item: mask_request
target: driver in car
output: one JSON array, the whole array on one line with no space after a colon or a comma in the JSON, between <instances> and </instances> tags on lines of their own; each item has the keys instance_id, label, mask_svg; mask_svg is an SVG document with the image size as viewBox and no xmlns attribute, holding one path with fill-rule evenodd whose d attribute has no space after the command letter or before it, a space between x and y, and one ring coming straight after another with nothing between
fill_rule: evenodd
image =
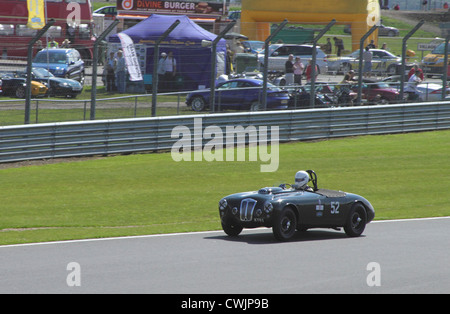
<instances>
[{"instance_id":1,"label":"driver in car","mask_svg":"<svg viewBox=\"0 0 450 314\"><path fill-rule=\"evenodd\" d=\"M308 186L307 184L309 181L310 180L309 175L307 172L302 170L303 171L298 171L295 176L295 182L293 186L295 190L299 190L311 192L314 192L314 189Z\"/></svg>"}]
</instances>

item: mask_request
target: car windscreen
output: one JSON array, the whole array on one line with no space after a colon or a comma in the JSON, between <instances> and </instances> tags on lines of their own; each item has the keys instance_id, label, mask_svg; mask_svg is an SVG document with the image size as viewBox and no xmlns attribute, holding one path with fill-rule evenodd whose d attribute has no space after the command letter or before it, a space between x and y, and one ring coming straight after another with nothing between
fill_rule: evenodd
<instances>
[{"instance_id":1,"label":"car windscreen","mask_svg":"<svg viewBox=\"0 0 450 314\"><path fill-rule=\"evenodd\" d=\"M435 48L432 52L432 54L444 54L445 47L445 43L441 43L440 45ZM450 42L448 45L448 50L450 53Z\"/></svg>"},{"instance_id":2,"label":"car windscreen","mask_svg":"<svg viewBox=\"0 0 450 314\"><path fill-rule=\"evenodd\" d=\"M54 77L54 75L45 69L43 68L33 68L33 74L38 78L45 78Z\"/></svg>"},{"instance_id":3,"label":"car windscreen","mask_svg":"<svg viewBox=\"0 0 450 314\"><path fill-rule=\"evenodd\" d=\"M38 63L58 63L62 64L66 63L66 55L63 53L58 53L43 51L42 51L38 53L33 61L33 62Z\"/></svg>"}]
</instances>

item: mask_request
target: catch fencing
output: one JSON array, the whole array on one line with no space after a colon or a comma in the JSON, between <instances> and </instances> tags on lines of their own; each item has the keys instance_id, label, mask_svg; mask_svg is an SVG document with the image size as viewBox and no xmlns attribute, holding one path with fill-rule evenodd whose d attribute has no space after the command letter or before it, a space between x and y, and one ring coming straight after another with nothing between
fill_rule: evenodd
<instances>
[{"instance_id":1,"label":"catch fencing","mask_svg":"<svg viewBox=\"0 0 450 314\"><path fill-rule=\"evenodd\" d=\"M172 135L174 128L178 126L186 126L192 134L203 134L204 129L209 126L216 126L224 130L229 126L241 126L245 129L249 126L279 127L279 142L313 140L352 136L411 132L450 129L450 102L433 102L412 104L350 107L296 110L193 115L179 116L69 122L0 127L0 163L39 159L46 159L62 157L76 157L145 152L169 151L179 139L179 134ZM210 141L202 136L202 145ZM244 140L249 143L249 136ZM201 131L194 129L200 126Z\"/></svg>"}]
</instances>

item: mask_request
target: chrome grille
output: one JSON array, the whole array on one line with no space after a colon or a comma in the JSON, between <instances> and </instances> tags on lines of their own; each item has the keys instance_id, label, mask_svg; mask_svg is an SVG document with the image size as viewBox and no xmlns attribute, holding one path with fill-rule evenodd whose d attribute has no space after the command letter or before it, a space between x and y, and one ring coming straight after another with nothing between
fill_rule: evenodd
<instances>
[{"instance_id":1,"label":"chrome grille","mask_svg":"<svg viewBox=\"0 0 450 314\"><path fill-rule=\"evenodd\" d=\"M240 220L243 221L252 221L254 208L255 208L257 201L253 199L248 198L241 200L240 211Z\"/></svg>"}]
</instances>

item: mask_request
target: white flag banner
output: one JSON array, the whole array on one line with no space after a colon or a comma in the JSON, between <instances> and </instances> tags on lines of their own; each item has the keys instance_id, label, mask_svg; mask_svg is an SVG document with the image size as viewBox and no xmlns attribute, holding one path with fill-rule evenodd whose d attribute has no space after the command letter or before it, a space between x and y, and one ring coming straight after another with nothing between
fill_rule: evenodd
<instances>
[{"instance_id":1,"label":"white flag banner","mask_svg":"<svg viewBox=\"0 0 450 314\"><path fill-rule=\"evenodd\" d=\"M133 41L129 36L123 33L117 33L120 40L128 72L130 76L130 81L139 81L143 80L138 60Z\"/></svg>"}]
</instances>

